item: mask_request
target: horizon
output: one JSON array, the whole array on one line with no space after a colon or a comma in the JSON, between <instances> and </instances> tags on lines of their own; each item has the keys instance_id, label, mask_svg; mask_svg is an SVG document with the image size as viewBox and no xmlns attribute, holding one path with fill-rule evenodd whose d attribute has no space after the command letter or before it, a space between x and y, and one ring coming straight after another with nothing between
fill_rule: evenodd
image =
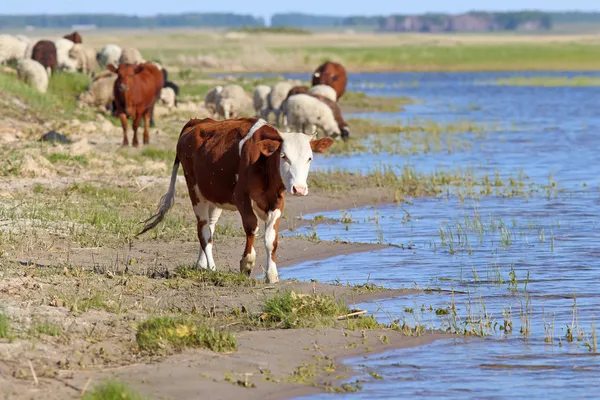
<instances>
[{"instance_id":1,"label":"horizon","mask_svg":"<svg viewBox=\"0 0 600 400\"><path fill-rule=\"evenodd\" d=\"M398 14L409 15L430 13L453 14L460 14L472 11L501 12L535 11L548 12L600 12L600 4L594 4L588 0L572 0L566 8L564 2L555 0L544 1L537 0L521 1L517 0L489 1L483 8L480 1L470 0L460 0L450 3L443 0L434 0L424 1L417 4L407 4L400 7L391 5L388 0L373 0L367 4L363 3L344 4L342 11L337 4L329 4L314 0L305 0L297 10L290 10L289 6L273 0L259 0L251 3L240 0L231 0L228 9L218 5L205 4L200 6L195 4L190 0L171 0L166 7L164 2L154 1L131 0L126 3L115 0L106 0L101 3L76 3L71 0L56 0L51 3L40 0L22 0L4 5L0 15L38 15L111 14L145 17L155 16L161 14L166 15L194 13L227 13L247 15L264 18L267 23L274 14L297 13L322 16L344 17L353 16L374 16Z\"/></svg>"}]
</instances>

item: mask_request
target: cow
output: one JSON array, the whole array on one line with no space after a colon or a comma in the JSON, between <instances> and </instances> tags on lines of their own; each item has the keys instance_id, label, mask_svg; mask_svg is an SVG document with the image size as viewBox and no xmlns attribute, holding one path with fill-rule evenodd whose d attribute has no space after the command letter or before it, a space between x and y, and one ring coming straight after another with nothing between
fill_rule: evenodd
<instances>
[{"instance_id":1,"label":"cow","mask_svg":"<svg viewBox=\"0 0 600 400\"><path fill-rule=\"evenodd\" d=\"M75 31L70 34L63 36L63 38L70 40L74 43L76 44L80 44L82 43L82 39L80 35L77 31Z\"/></svg>"},{"instance_id":2,"label":"cow","mask_svg":"<svg viewBox=\"0 0 600 400\"><path fill-rule=\"evenodd\" d=\"M347 140L349 137L351 132L349 128L342 115L341 110L337 102L333 101L330 99L324 96L316 94L309 94L309 96L314 97L320 100L328 106L332 111L337 124L341 132L341 136L343 140Z\"/></svg>"},{"instance_id":3,"label":"cow","mask_svg":"<svg viewBox=\"0 0 600 400\"><path fill-rule=\"evenodd\" d=\"M31 58L39 62L48 71L48 75L50 75L56 71L58 65L57 60L57 51L54 42L47 40L39 40L34 46L32 50L32 54Z\"/></svg>"},{"instance_id":4,"label":"cow","mask_svg":"<svg viewBox=\"0 0 600 400\"><path fill-rule=\"evenodd\" d=\"M144 144L149 144L149 125L150 115L155 103L160 97L160 92L163 86L163 77L162 73L156 66L151 63L138 64L140 65L124 64L120 64L117 69L113 64L108 64L108 69L118 75L113 87L114 97L114 114L120 118L123 129L123 146L129 145L127 134L127 116L133 119L133 137L132 146L138 147L137 130L143 117L144 121L144 134L143 138Z\"/></svg>"},{"instance_id":5,"label":"cow","mask_svg":"<svg viewBox=\"0 0 600 400\"><path fill-rule=\"evenodd\" d=\"M325 152L334 142L329 138L313 140L314 136L297 133L280 132L262 119L247 118L218 121L208 118L190 120L182 129L179 139L168 192L161 198L157 214L147 220L139 236L159 224L174 203L175 187L180 162L182 164L190 198L197 221L197 231L201 249L195 266L205 269L216 270L212 252L214 234L217 221L223 209L238 210L246 236L246 243L240 262L240 272L250 275L256 261L254 241L258 228L258 218L265 222L265 245L267 253L266 281L270 283L278 282L279 278L275 260L278 240L278 228L284 205L284 192L301 197L308 194L307 179L313 152Z\"/></svg>"},{"instance_id":6,"label":"cow","mask_svg":"<svg viewBox=\"0 0 600 400\"><path fill-rule=\"evenodd\" d=\"M347 75L343 66L338 63L327 61L318 67L314 73L312 79L312 85L314 86L320 84L328 85L335 89L338 101L346 91Z\"/></svg>"}]
</instances>

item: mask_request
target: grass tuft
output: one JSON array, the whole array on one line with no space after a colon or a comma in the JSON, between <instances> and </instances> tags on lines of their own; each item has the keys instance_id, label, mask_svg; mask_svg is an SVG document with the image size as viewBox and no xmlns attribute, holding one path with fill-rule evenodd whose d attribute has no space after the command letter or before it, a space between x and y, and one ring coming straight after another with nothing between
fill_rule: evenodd
<instances>
[{"instance_id":1,"label":"grass tuft","mask_svg":"<svg viewBox=\"0 0 600 400\"><path fill-rule=\"evenodd\" d=\"M175 271L181 277L185 279L190 279L200 283L206 284L207 286L224 287L255 287L258 283L256 279L247 277L246 275L235 272L226 272L202 270L184 266L178 266Z\"/></svg>"},{"instance_id":2,"label":"grass tuft","mask_svg":"<svg viewBox=\"0 0 600 400\"><path fill-rule=\"evenodd\" d=\"M83 400L142 400L143 397L127 386L125 383L117 381L107 381L98 385L91 391L87 393L83 396Z\"/></svg>"},{"instance_id":3,"label":"grass tuft","mask_svg":"<svg viewBox=\"0 0 600 400\"><path fill-rule=\"evenodd\" d=\"M223 352L237 350L237 344L235 339L231 333L211 327L201 323L181 318L163 317L155 317L147 320L139 325L136 335L136 341L140 350L151 353L159 353L171 350L180 351L186 348L206 348L216 352Z\"/></svg>"},{"instance_id":4,"label":"grass tuft","mask_svg":"<svg viewBox=\"0 0 600 400\"><path fill-rule=\"evenodd\" d=\"M59 336L62 332L62 327L56 324L54 324L48 321L41 322L37 322L33 325L33 329L36 333L49 336Z\"/></svg>"},{"instance_id":5,"label":"grass tuft","mask_svg":"<svg viewBox=\"0 0 600 400\"><path fill-rule=\"evenodd\" d=\"M4 313L0 313L0 339L9 339L10 337L10 321L9 317L5 314Z\"/></svg>"}]
</instances>

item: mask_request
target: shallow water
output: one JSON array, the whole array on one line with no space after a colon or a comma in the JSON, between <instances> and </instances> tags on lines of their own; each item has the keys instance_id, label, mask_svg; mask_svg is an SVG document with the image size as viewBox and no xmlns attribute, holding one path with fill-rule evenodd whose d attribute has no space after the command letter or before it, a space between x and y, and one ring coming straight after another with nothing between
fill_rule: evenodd
<instances>
[{"instance_id":1,"label":"shallow water","mask_svg":"<svg viewBox=\"0 0 600 400\"><path fill-rule=\"evenodd\" d=\"M303 263L281 271L282 277L357 284L369 281L391 288L421 288L422 294L360 304L383 322L397 322L476 335L465 338L442 340L429 345L347 360L364 373L363 391L342 397L357 398L423 397L460 399L475 398L598 398L600 359L590 351L600 307L600 232L598 228L600 213L597 155L600 144L600 87L512 87L495 85L496 79L514 76L600 76L596 73L445 73L395 74L351 74L350 89L378 95L414 97L420 101L402 112L363 114L357 116L386 121L423 121L429 119L442 122L466 120L495 127L482 135L462 134L472 145L465 149L423 152L411 155L362 153L316 158L314 169L342 168L365 172L381 166L401 169L408 165L419 172L469 170L480 176L496 173L504 178L519 172L538 184L555 182L560 191L546 190L515 197L494 196L460 199L450 194L434 198L413 199L406 203L317 214L338 223L315 222L315 226L285 234L314 234L321 239L391 244L379 252L346 255ZM385 379L374 380L366 372L375 370ZM328 394L309 398L330 398Z\"/></svg>"}]
</instances>

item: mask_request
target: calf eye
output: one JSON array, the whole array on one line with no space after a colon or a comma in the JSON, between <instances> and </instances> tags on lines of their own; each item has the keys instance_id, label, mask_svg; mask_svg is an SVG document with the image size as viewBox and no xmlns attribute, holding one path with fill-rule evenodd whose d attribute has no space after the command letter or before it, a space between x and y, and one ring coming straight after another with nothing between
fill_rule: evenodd
<instances>
[{"instance_id":1,"label":"calf eye","mask_svg":"<svg viewBox=\"0 0 600 400\"><path fill-rule=\"evenodd\" d=\"M312 161L312 157L311 156L308 160L308 164L309 163Z\"/></svg>"}]
</instances>

